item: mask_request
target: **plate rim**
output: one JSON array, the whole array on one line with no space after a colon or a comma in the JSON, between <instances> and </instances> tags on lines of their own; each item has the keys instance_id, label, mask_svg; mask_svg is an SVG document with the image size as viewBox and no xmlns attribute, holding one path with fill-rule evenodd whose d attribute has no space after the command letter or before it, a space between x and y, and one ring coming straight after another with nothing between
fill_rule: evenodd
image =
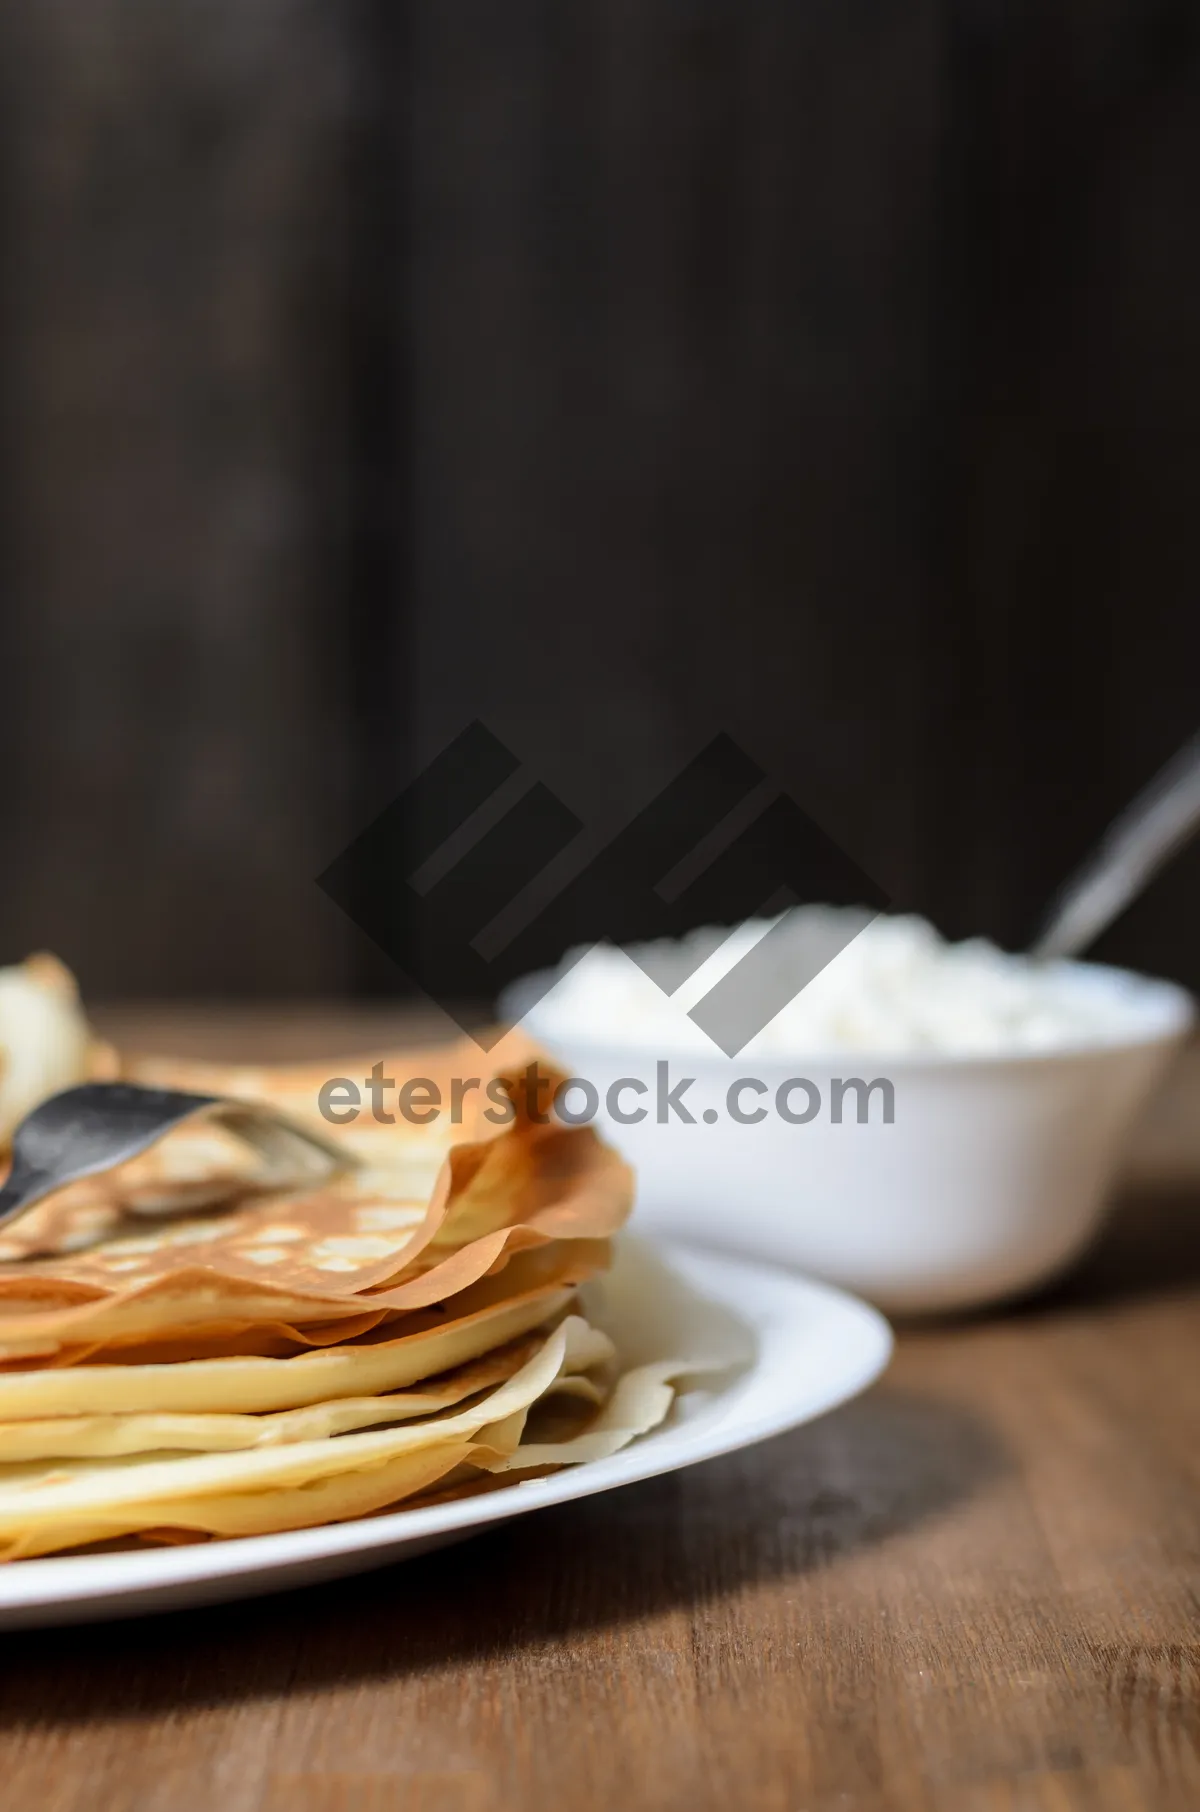
<instances>
[{"instance_id":1,"label":"plate rim","mask_svg":"<svg viewBox=\"0 0 1200 1812\"><path fill-rule=\"evenodd\" d=\"M687 1424L656 1432L613 1456L473 1498L313 1527L192 1545L98 1555L52 1556L0 1565L0 1626L27 1613L118 1602L110 1616L151 1611L171 1593L213 1585L212 1604L220 1601L222 1584L252 1576L279 1575L278 1590L288 1589L287 1573L331 1559L379 1550L384 1565L391 1549L399 1562L407 1545L470 1533L519 1516L686 1469L750 1447L820 1418L868 1389L886 1370L895 1344L890 1324L876 1308L846 1290L760 1259L720 1254L689 1242L649 1238L636 1235L672 1268L682 1268L686 1282L736 1310L758 1339L779 1326L782 1311L806 1301L858 1330L853 1363L848 1364L815 1406L799 1386L769 1413L712 1427L698 1452L681 1456L669 1436L686 1432ZM731 1388L761 1376L765 1356L761 1345ZM731 1299L740 1278L751 1291L751 1307Z\"/></svg>"}]
</instances>

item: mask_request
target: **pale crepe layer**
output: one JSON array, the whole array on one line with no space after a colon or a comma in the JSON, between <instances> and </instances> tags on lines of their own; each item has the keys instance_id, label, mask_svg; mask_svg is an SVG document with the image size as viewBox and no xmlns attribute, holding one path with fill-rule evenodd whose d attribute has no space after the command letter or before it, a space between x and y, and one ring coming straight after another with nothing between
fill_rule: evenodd
<instances>
[{"instance_id":1,"label":"pale crepe layer","mask_svg":"<svg viewBox=\"0 0 1200 1812\"><path fill-rule=\"evenodd\" d=\"M29 1559L95 1543L145 1535L154 1541L244 1537L349 1520L381 1511L434 1486L472 1453L472 1445L465 1443L404 1455L369 1472L316 1480L287 1490L176 1502L171 1507L172 1522L164 1527L161 1520L145 1520L133 1506L111 1514L98 1511L74 1523L65 1519L48 1526L31 1520L25 1527L0 1537L0 1562Z\"/></svg>"},{"instance_id":2,"label":"pale crepe layer","mask_svg":"<svg viewBox=\"0 0 1200 1812\"><path fill-rule=\"evenodd\" d=\"M635 1439L659 1426L665 1419L675 1399L675 1385L683 1379L698 1376L715 1368L681 1359L673 1359L635 1368L620 1378L604 1406L586 1431L564 1442L522 1442L512 1454L487 1465L486 1469L494 1473L576 1464L610 1457ZM573 1388L587 1380L566 1379L563 1386Z\"/></svg>"},{"instance_id":3,"label":"pale crepe layer","mask_svg":"<svg viewBox=\"0 0 1200 1812\"><path fill-rule=\"evenodd\" d=\"M441 1415L507 1380L533 1357L540 1341L528 1336L486 1353L483 1357L427 1381L417 1389L380 1395L346 1397L274 1413L154 1413L71 1415L38 1420L0 1422L0 1465L55 1458L102 1458L164 1452L229 1452L326 1439L362 1430ZM612 1361L616 1351L606 1336L581 1324L581 1334L569 1342L563 1374L554 1387L597 1404L604 1400L600 1386L580 1373Z\"/></svg>"},{"instance_id":4,"label":"pale crepe layer","mask_svg":"<svg viewBox=\"0 0 1200 1812\"><path fill-rule=\"evenodd\" d=\"M0 1467L0 1560L26 1558L88 1543L141 1535L153 1540L243 1536L346 1520L390 1509L446 1483L439 1497L467 1493L481 1473L539 1470L610 1454L662 1422L672 1403L670 1380L696 1369L683 1360L641 1367L619 1382L608 1407L587 1432L562 1443L525 1445L521 1440L529 1411L554 1391L586 1387L588 1381L572 1376L572 1368L604 1362L611 1344L578 1317L570 1317L507 1383L463 1412L381 1435L346 1436L298 1445L288 1454L255 1452L191 1459L172 1456L105 1465L83 1463Z\"/></svg>"},{"instance_id":5,"label":"pale crepe layer","mask_svg":"<svg viewBox=\"0 0 1200 1812\"><path fill-rule=\"evenodd\" d=\"M74 1527L93 1522L124 1522L129 1531L176 1522L172 1504L245 1493L268 1493L365 1471L432 1448L483 1442L502 1452L524 1411L550 1388L565 1368L573 1317L549 1335L516 1374L478 1402L461 1411L412 1426L301 1442L291 1446L195 1456L150 1456L111 1461L69 1460L0 1466L0 1541L36 1532L42 1538L56 1525Z\"/></svg>"},{"instance_id":6,"label":"pale crepe layer","mask_svg":"<svg viewBox=\"0 0 1200 1812\"><path fill-rule=\"evenodd\" d=\"M424 1325L399 1337L313 1350L291 1358L229 1357L150 1365L83 1365L69 1368L11 1372L0 1376L0 1421L25 1421L65 1415L156 1413L262 1413L303 1407L332 1399L401 1390L468 1362L559 1317L575 1295L574 1283L541 1288L438 1326Z\"/></svg>"},{"instance_id":7,"label":"pale crepe layer","mask_svg":"<svg viewBox=\"0 0 1200 1812\"><path fill-rule=\"evenodd\" d=\"M0 1465L59 1458L109 1458L152 1453L221 1453L325 1439L353 1432L438 1415L505 1381L533 1354L529 1340L510 1344L419 1388L385 1395L348 1397L307 1407L265 1414L209 1413L146 1413L73 1416L0 1423Z\"/></svg>"},{"instance_id":8,"label":"pale crepe layer","mask_svg":"<svg viewBox=\"0 0 1200 1812\"><path fill-rule=\"evenodd\" d=\"M669 1410L674 1393L663 1391L659 1378L644 1381L630 1373L623 1424L550 1446L512 1446L515 1420L483 1430L479 1439L455 1445L443 1444L395 1458L371 1470L323 1478L271 1492L247 1492L171 1501L168 1523L157 1520L158 1512L127 1508L74 1523L30 1524L22 1532L0 1534L0 1560L17 1560L115 1538L143 1535L153 1540L244 1537L348 1520L396 1509L446 1483L449 1488L436 1493L435 1502L471 1494L486 1483L495 1489L504 1472L543 1471L611 1455L660 1424Z\"/></svg>"}]
</instances>

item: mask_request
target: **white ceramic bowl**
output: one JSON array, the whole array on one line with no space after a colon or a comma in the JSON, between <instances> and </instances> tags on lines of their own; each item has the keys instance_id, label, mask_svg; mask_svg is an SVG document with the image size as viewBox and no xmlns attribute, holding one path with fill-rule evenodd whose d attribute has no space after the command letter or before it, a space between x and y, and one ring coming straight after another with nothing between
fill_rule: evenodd
<instances>
[{"instance_id":1,"label":"white ceramic bowl","mask_svg":"<svg viewBox=\"0 0 1200 1812\"><path fill-rule=\"evenodd\" d=\"M534 1006L522 1024L600 1094L596 1124L638 1168L637 1222L642 1228L794 1265L865 1295L889 1311L907 1313L961 1309L1027 1290L1067 1266L1089 1242L1099 1224L1130 1127L1193 1020L1193 1001L1182 989L1115 969L1071 964L1071 986L1103 993L1112 1030L1105 1040L1046 1053L972 1057L846 1054L778 1060L686 1054L594 1042ZM895 1118L883 1123L884 1089L871 1093L866 1124L858 1123L857 1091L843 1091L841 1124L833 1120L833 1084L838 1078L891 1081ZM806 1124L790 1124L776 1112L776 1091L793 1078L804 1078L819 1090L820 1108ZM669 1089L685 1076L696 1079L682 1097L695 1123L657 1119L657 1062L667 1060ZM619 1124L604 1108L609 1089L621 1077L641 1080L649 1092L622 1091L615 1100L621 1110L650 1109L639 1124ZM765 1086L740 1095L742 1110L768 1109L761 1121L739 1125L727 1111L730 1084L747 1076ZM783 1099L797 1113L813 1097L799 1087Z\"/></svg>"}]
</instances>

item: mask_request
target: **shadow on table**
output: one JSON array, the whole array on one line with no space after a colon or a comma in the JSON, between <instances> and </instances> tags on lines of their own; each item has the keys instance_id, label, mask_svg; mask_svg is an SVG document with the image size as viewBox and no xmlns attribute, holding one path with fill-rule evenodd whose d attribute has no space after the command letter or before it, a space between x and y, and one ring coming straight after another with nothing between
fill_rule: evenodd
<instances>
[{"instance_id":1,"label":"shadow on table","mask_svg":"<svg viewBox=\"0 0 1200 1812\"><path fill-rule=\"evenodd\" d=\"M676 1608L695 1611L754 1585L809 1573L905 1531L965 1500L1005 1466L1005 1456L983 1424L960 1406L887 1386L802 1430L702 1467L525 1517L452 1548L356 1578L235 1605L111 1624L19 1633L5 1639L0 1656L0 1725L70 1724L215 1705L492 1660L560 1638L574 1639Z\"/></svg>"},{"instance_id":2,"label":"shadow on table","mask_svg":"<svg viewBox=\"0 0 1200 1812\"><path fill-rule=\"evenodd\" d=\"M1141 1186L1119 1197L1096 1245L1086 1257L1045 1299L1047 1305L1096 1302L1171 1293L1200 1284L1200 1189L1194 1182Z\"/></svg>"}]
</instances>

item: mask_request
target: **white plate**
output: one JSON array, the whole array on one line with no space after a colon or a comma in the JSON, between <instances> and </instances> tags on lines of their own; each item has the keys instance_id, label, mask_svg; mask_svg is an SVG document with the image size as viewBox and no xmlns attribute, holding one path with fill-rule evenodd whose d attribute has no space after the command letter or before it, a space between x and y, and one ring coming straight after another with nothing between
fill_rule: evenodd
<instances>
[{"instance_id":1,"label":"white plate","mask_svg":"<svg viewBox=\"0 0 1200 1812\"><path fill-rule=\"evenodd\" d=\"M862 1391L886 1367L892 1339L883 1317L850 1295L764 1265L685 1249L627 1241L612 1280L605 1280L592 1307L632 1362L671 1353L723 1358L733 1368L713 1388L686 1392L665 1426L614 1457L471 1499L318 1528L208 1544L19 1562L0 1568L0 1627L11 1628L109 1618L248 1597L357 1572L428 1551L511 1517L673 1471L755 1444L819 1416Z\"/></svg>"}]
</instances>

